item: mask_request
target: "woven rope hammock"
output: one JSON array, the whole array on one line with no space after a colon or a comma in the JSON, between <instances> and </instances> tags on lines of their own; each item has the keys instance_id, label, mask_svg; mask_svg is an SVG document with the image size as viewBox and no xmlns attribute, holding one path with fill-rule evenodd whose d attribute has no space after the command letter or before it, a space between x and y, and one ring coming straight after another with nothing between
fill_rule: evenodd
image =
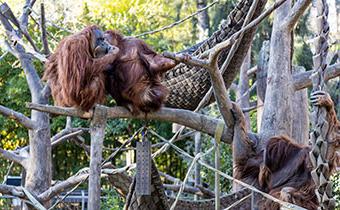
<instances>
[{"instance_id":1,"label":"woven rope hammock","mask_svg":"<svg viewBox=\"0 0 340 210\"><path fill-rule=\"evenodd\" d=\"M330 175L330 170L328 160L329 145L328 141L333 130L326 120L327 114L327 110L323 107L313 106L312 121L314 130L311 132L310 137L312 145L312 150L310 153L310 158L314 169L312 172L312 178L316 185L316 189L315 192L318 199L320 210L331 210L335 208L335 201L332 195L332 184L329 179ZM316 21L317 33L318 33L314 43L315 45L315 52L313 57L314 71L312 76L313 86L313 91L321 90L325 89L324 73L327 65L328 41L329 26L327 21L328 13L328 6L325 0L318 0L313 3L317 13Z\"/></svg>"},{"instance_id":2,"label":"woven rope hammock","mask_svg":"<svg viewBox=\"0 0 340 210\"><path fill-rule=\"evenodd\" d=\"M193 110L195 109L208 91L211 86L209 74L206 70L201 68L188 66L184 64L179 64L175 67L166 73L163 84L169 88L170 94L166 103L167 107L179 108ZM187 50L186 51L196 56L198 56L207 50L213 47L217 44L227 39L236 32L240 30L243 24L247 14L252 4L253 0L241 0L228 16L227 21L221 24L221 28L217 31L209 38L203 42ZM250 45L254 34L255 28L245 34L238 49L235 53L230 63L223 76L227 88L231 85L233 78L227 77L230 71L239 72L233 70L239 69ZM262 10L265 4L265 1L260 1L257 7L253 18L258 16ZM228 57L229 49L221 52L219 65L222 65L223 61Z\"/></svg>"}]
</instances>

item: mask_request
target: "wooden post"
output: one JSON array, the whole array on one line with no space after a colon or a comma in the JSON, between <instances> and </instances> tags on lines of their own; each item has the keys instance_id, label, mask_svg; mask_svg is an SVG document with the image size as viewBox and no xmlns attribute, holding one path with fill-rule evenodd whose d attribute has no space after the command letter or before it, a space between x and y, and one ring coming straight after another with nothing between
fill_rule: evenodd
<instances>
[{"instance_id":1,"label":"wooden post","mask_svg":"<svg viewBox=\"0 0 340 210\"><path fill-rule=\"evenodd\" d=\"M101 172L102 152L103 140L105 135L105 131L107 116L107 112L105 108L99 105L95 107L93 118L90 125L91 141L90 164L89 186L88 205L88 210L96 210L100 209L101 184L100 183Z\"/></svg>"},{"instance_id":2,"label":"wooden post","mask_svg":"<svg viewBox=\"0 0 340 210\"><path fill-rule=\"evenodd\" d=\"M201 133L199 132L195 132L194 138L195 142L195 156L201 152ZM201 178L200 174L201 168L200 164L197 161L195 164L195 175L194 173L195 179L195 187L198 187L196 186L201 185ZM194 198L195 201L196 199L197 201L198 197L195 193Z\"/></svg>"},{"instance_id":3,"label":"wooden post","mask_svg":"<svg viewBox=\"0 0 340 210\"><path fill-rule=\"evenodd\" d=\"M218 172L215 172L215 210L220 210L220 176ZM215 168L218 170L220 170L220 157L219 142L217 141L220 141L216 139L214 140L215 158Z\"/></svg>"},{"instance_id":4,"label":"wooden post","mask_svg":"<svg viewBox=\"0 0 340 210\"><path fill-rule=\"evenodd\" d=\"M220 154L219 145L221 140L221 136L223 132L224 127L224 123L219 123L216 128L214 138L215 159L215 169L220 170ZM218 172L216 170L215 173L215 208L216 210L220 210L220 176Z\"/></svg>"}]
</instances>

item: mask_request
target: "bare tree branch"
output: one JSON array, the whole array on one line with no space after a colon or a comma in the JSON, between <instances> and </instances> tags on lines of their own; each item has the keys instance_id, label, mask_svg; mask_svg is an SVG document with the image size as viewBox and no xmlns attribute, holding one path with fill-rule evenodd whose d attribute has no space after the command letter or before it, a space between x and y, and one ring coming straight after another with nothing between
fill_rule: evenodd
<instances>
[{"instance_id":1,"label":"bare tree branch","mask_svg":"<svg viewBox=\"0 0 340 210\"><path fill-rule=\"evenodd\" d=\"M16 42L16 44L20 44L26 52L28 54L32 56L42 62L46 62L47 60L46 56L42 54L33 48L27 45L16 33L12 32L13 33L9 34L10 37L13 42Z\"/></svg>"},{"instance_id":2,"label":"bare tree branch","mask_svg":"<svg viewBox=\"0 0 340 210\"><path fill-rule=\"evenodd\" d=\"M293 75L293 79L294 85L295 90L300 90L307 87L311 87L312 85L312 81L310 78L311 74L312 76L312 71L305 71L307 72L300 73ZM338 63L327 67L325 70L324 78L326 82L327 81L336 77L339 77L340 75L340 63Z\"/></svg>"},{"instance_id":3,"label":"bare tree branch","mask_svg":"<svg viewBox=\"0 0 340 210\"><path fill-rule=\"evenodd\" d=\"M17 54L11 46L7 40L4 40L4 46L3 47L5 48L6 52L8 52L12 54L14 56L18 58L18 55ZM1 12L0 15L1 17Z\"/></svg>"},{"instance_id":4,"label":"bare tree branch","mask_svg":"<svg viewBox=\"0 0 340 210\"><path fill-rule=\"evenodd\" d=\"M32 15L31 13L29 16L38 27L41 28L41 25ZM46 30L46 34L52 39L57 42L59 41L61 40L59 40L50 33L47 31Z\"/></svg>"},{"instance_id":5,"label":"bare tree branch","mask_svg":"<svg viewBox=\"0 0 340 210\"><path fill-rule=\"evenodd\" d=\"M190 54L183 53L185 54L179 54L168 52L164 52L163 54L164 56L172 59L178 62L182 62L188 65L194 66L198 66L203 68L207 68L209 67L209 63L206 61L202 59L197 58L189 55Z\"/></svg>"},{"instance_id":6,"label":"bare tree branch","mask_svg":"<svg viewBox=\"0 0 340 210\"><path fill-rule=\"evenodd\" d=\"M12 11L9 7L7 3L2 3L1 6L1 12L3 16L15 25L18 29L26 38L31 45L36 51L38 50L33 40L29 34L27 30L27 23L28 23L25 19L26 23L24 24L20 24L16 17L14 15ZM25 5L24 10L25 10L25 7L30 7L30 2L26 2L27 5ZM25 13L25 11L23 12Z\"/></svg>"},{"instance_id":7,"label":"bare tree branch","mask_svg":"<svg viewBox=\"0 0 340 210\"><path fill-rule=\"evenodd\" d=\"M49 56L50 52L47 39L46 23L45 14L44 3L41 3L41 14L40 23L41 35L41 39L43 44L44 54Z\"/></svg>"},{"instance_id":8,"label":"bare tree branch","mask_svg":"<svg viewBox=\"0 0 340 210\"><path fill-rule=\"evenodd\" d=\"M253 105L255 106L247 107L243 108L242 111L244 113L245 113L255 110L260 107L264 105L256 106L258 105Z\"/></svg>"},{"instance_id":9,"label":"bare tree branch","mask_svg":"<svg viewBox=\"0 0 340 210\"><path fill-rule=\"evenodd\" d=\"M10 195L21 198L26 198L25 194L22 189L23 188L19 187L3 184L0 184L0 193L3 194Z\"/></svg>"},{"instance_id":10,"label":"bare tree branch","mask_svg":"<svg viewBox=\"0 0 340 210\"><path fill-rule=\"evenodd\" d=\"M1 6L1 12L4 17L15 25L18 29L26 38L31 45L36 51L38 50L33 40L29 34L27 30L27 24L20 24L16 17L14 15L12 11L9 7L7 3L2 3ZM30 2L28 1L25 6L24 8L25 10L25 7L29 7ZM25 11L24 12L25 14Z\"/></svg>"},{"instance_id":11,"label":"bare tree branch","mask_svg":"<svg viewBox=\"0 0 340 210\"><path fill-rule=\"evenodd\" d=\"M247 75L249 76L256 73L257 71L257 66L255 66L247 70Z\"/></svg>"},{"instance_id":12,"label":"bare tree branch","mask_svg":"<svg viewBox=\"0 0 340 210\"><path fill-rule=\"evenodd\" d=\"M224 120L224 121L229 128L233 127L234 121L234 119L231 111L232 107L231 101L230 101L228 92L227 91L222 75L218 68L218 61L217 59L212 61L216 63L214 63L210 68L208 68L211 79L214 92L214 95L218 105L221 114Z\"/></svg>"},{"instance_id":13,"label":"bare tree branch","mask_svg":"<svg viewBox=\"0 0 340 210\"><path fill-rule=\"evenodd\" d=\"M6 117L10 119L12 119L16 121L25 127L29 129L34 129L36 127L35 122L31 120L31 119L27 117L23 114L15 111L4 106L0 105L0 114L1 114Z\"/></svg>"},{"instance_id":14,"label":"bare tree branch","mask_svg":"<svg viewBox=\"0 0 340 210\"><path fill-rule=\"evenodd\" d=\"M76 174L63 181L60 182L51 187L47 190L39 195L38 198L41 201L47 201L59 194L72 188L81 182L83 182L87 180L89 176L89 168L83 168ZM124 173L128 167L126 168L113 169L109 169L111 164L107 164L109 165L104 165L103 168L101 178L106 177L112 175Z\"/></svg>"},{"instance_id":15,"label":"bare tree branch","mask_svg":"<svg viewBox=\"0 0 340 210\"><path fill-rule=\"evenodd\" d=\"M78 135L82 133L85 132L89 131L89 129L87 128L66 128L68 129L64 129L52 137L51 138L52 145L54 141L55 142L60 141L60 139L66 137L66 136L70 137L72 137L68 135L72 134L70 135L75 135L76 132ZM80 131L81 133L79 133Z\"/></svg>"},{"instance_id":16,"label":"bare tree branch","mask_svg":"<svg viewBox=\"0 0 340 210\"><path fill-rule=\"evenodd\" d=\"M207 198L211 198L215 196L214 192L207 188L202 187L204 186L198 185L197 187L193 187L188 185L186 185L184 189L184 192L186 192L199 195L204 197ZM174 183L175 184L163 184L163 186L167 189L175 191L178 191L180 187L180 183L182 183L183 182L179 179L171 176L167 174L160 171L158 171L160 175L161 176L170 181Z\"/></svg>"},{"instance_id":17,"label":"bare tree branch","mask_svg":"<svg viewBox=\"0 0 340 210\"><path fill-rule=\"evenodd\" d=\"M27 167L26 161L28 160L26 158L14 153L10 151L5 150L1 148L0 149L0 155L5 158L9 160L13 161L20 164L21 165L25 168Z\"/></svg>"},{"instance_id":18,"label":"bare tree branch","mask_svg":"<svg viewBox=\"0 0 340 210\"><path fill-rule=\"evenodd\" d=\"M69 116L82 118L84 119L88 119L92 117L93 113L93 112L91 109L89 112L85 112L79 109L66 107L60 107L56 106L44 105L32 103L27 103L27 108L29 108L35 110L49 113L59 115ZM121 107L119 107L122 109L125 109ZM128 113L128 112L126 109L125 111Z\"/></svg>"},{"instance_id":19,"label":"bare tree branch","mask_svg":"<svg viewBox=\"0 0 340 210\"><path fill-rule=\"evenodd\" d=\"M181 182L182 181L178 178L176 178L163 172L159 171L158 171L160 175L161 176L165 178L167 180L172 182L176 184Z\"/></svg>"},{"instance_id":20,"label":"bare tree branch","mask_svg":"<svg viewBox=\"0 0 340 210\"><path fill-rule=\"evenodd\" d=\"M71 139L74 144L78 146L84 150L85 154L89 159L90 157L90 149L91 149L89 145L85 144L85 141L81 137L77 135L77 136ZM104 150L107 148L103 147ZM135 149L134 147L133 149Z\"/></svg>"},{"instance_id":21,"label":"bare tree branch","mask_svg":"<svg viewBox=\"0 0 340 210\"><path fill-rule=\"evenodd\" d=\"M31 12L31 9L34 5L36 1L37 0L26 0L26 2L23 8L23 13L21 17L20 18L20 24L22 29L27 31L28 21L28 17Z\"/></svg>"},{"instance_id":22,"label":"bare tree branch","mask_svg":"<svg viewBox=\"0 0 340 210\"><path fill-rule=\"evenodd\" d=\"M40 79L33 65L31 60L31 56L26 53L23 47L19 44L15 44L14 48L15 52L14 56L15 55L17 55L20 61L26 75L27 82L32 95L32 98L39 98L38 94L42 88L42 86L40 82ZM12 36L10 35L13 34L14 30L12 26L6 18L0 12L0 20L6 31L8 36Z\"/></svg>"},{"instance_id":23,"label":"bare tree branch","mask_svg":"<svg viewBox=\"0 0 340 210\"><path fill-rule=\"evenodd\" d=\"M77 175L69 177L68 179L57 184L53 186L38 196L39 199L43 201L46 201L63 192L73 187L79 183L86 180L87 179L89 175L87 174L80 174L82 175Z\"/></svg>"},{"instance_id":24,"label":"bare tree branch","mask_svg":"<svg viewBox=\"0 0 340 210\"><path fill-rule=\"evenodd\" d=\"M312 73L312 70L308 70L308 71L301 73L293 74L293 77L294 87L296 91L305 88L310 87L312 84L310 77ZM327 81L329 80L337 77L340 76L340 63L335 63L335 64L328 66L325 71L325 80ZM255 66L253 67L247 71L248 76L253 74L257 72L257 66ZM231 88L234 89L234 88L235 87Z\"/></svg>"},{"instance_id":25,"label":"bare tree branch","mask_svg":"<svg viewBox=\"0 0 340 210\"><path fill-rule=\"evenodd\" d=\"M49 98L51 94L51 90L48 81L43 88L41 92L42 97L47 98Z\"/></svg>"},{"instance_id":26,"label":"bare tree branch","mask_svg":"<svg viewBox=\"0 0 340 210\"><path fill-rule=\"evenodd\" d=\"M134 116L125 108L116 106L117 107L107 107L108 111L108 118L122 118L145 119L167 121L176 123L184 125L191 128L208 134L213 136L215 134L215 130L218 123L222 123L222 120L217 119L190 111L181 109L163 108L159 112L150 113L146 116L142 114ZM84 112L78 109L72 108L66 108L54 106L37 104L32 103L28 103L27 106L28 108L44 112L52 113L54 114L71 116L83 118L92 118L92 112ZM223 132L222 139L225 143L232 143L233 129L225 127Z\"/></svg>"},{"instance_id":27,"label":"bare tree branch","mask_svg":"<svg viewBox=\"0 0 340 210\"><path fill-rule=\"evenodd\" d=\"M52 148L64 142L65 141L73 138L84 133L84 131L82 130L79 130L72 132L65 135L61 137L60 138L53 141L52 142Z\"/></svg>"},{"instance_id":28,"label":"bare tree branch","mask_svg":"<svg viewBox=\"0 0 340 210\"><path fill-rule=\"evenodd\" d=\"M52 148L64 142L69 139L82 134L87 131L89 130L85 128L71 128L69 129L65 129L60 132L51 138L51 144ZM17 154L25 150L28 150L29 148L29 146L25 146L25 147L20 148L14 151L17 153Z\"/></svg>"},{"instance_id":29,"label":"bare tree branch","mask_svg":"<svg viewBox=\"0 0 340 210\"><path fill-rule=\"evenodd\" d=\"M292 30L301 16L302 16L304 12L308 7L312 1L310 0L298 0L294 5L291 10L289 14L285 19L282 25L283 28L287 28L288 30Z\"/></svg>"}]
</instances>

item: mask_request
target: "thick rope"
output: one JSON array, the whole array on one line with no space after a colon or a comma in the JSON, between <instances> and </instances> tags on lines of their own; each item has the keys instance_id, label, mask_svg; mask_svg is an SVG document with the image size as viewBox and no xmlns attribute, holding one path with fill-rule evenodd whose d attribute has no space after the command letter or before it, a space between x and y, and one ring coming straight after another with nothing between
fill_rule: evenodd
<instances>
[{"instance_id":1,"label":"thick rope","mask_svg":"<svg viewBox=\"0 0 340 210\"><path fill-rule=\"evenodd\" d=\"M330 171L329 164L327 159L328 155L328 137L331 130L329 125L326 120L327 111L324 107L314 106L312 116L313 117L312 121L314 130L311 132L310 137L312 145L312 149L310 153L310 158L314 169L311 173L313 180L316 184L316 188L315 192L318 199L320 210L330 210L335 208L335 201L332 195L332 184L329 179L330 175ZM327 21L328 13L328 6L325 0L318 0L314 2L313 8L315 6L317 13L316 21L317 35L314 41L315 47L315 52L313 57L314 69L312 77L313 87L313 91L324 90L325 86L324 75L327 64L328 43L327 43L329 31L329 26Z\"/></svg>"}]
</instances>

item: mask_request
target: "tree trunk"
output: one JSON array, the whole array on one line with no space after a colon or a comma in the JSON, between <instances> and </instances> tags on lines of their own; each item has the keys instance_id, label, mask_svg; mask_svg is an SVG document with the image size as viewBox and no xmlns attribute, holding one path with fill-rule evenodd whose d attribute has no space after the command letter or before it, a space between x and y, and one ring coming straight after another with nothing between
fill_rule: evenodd
<instances>
[{"instance_id":1,"label":"tree trunk","mask_svg":"<svg viewBox=\"0 0 340 210\"><path fill-rule=\"evenodd\" d=\"M35 121L38 125L36 129L29 131L29 142L30 146L29 157L29 161L26 173L25 188L35 195L38 195L43 192L49 189L51 185L52 175L51 149L50 134L50 128L49 117L47 113L40 112L36 111L31 111L31 119ZM47 104L49 102L45 99L32 97L32 103ZM46 208L50 205L49 201L43 204Z\"/></svg>"},{"instance_id":2,"label":"tree trunk","mask_svg":"<svg viewBox=\"0 0 340 210\"><path fill-rule=\"evenodd\" d=\"M197 23L198 29L198 42L200 42L208 38L209 36L209 19L208 12L209 11L205 10L203 11L197 15L198 25ZM201 9L207 6L207 0L196 0L197 4L197 10Z\"/></svg>"},{"instance_id":3,"label":"tree trunk","mask_svg":"<svg viewBox=\"0 0 340 210\"><path fill-rule=\"evenodd\" d=\"M291 43L292 39L291 32L288 28L282 26L282 22L289 14L292 2L288 1L276 10L271 38L270 52L270 56L268 69L267 88L264 105L264 109L261 126L261 132L260 136L264 143L272 136L283 135L292 136L292 113L293 109L292 102L293 91L291 65Z\"/></svg>"},{"instance_id":4,"label":"tree trunk","mask_svg":"<svg viewBox=\"0 0 340 210\"><path fill-rule=\"evenodd\" d=\"M29 142L30 150L29 148L28 166L26 169L25 184L25 188L29 191L36 196L45 191L49 189L51 185L52 175L52 165L50 133L50 129L49 114L42 112L31 110L31 119L35 122L36 126L33 130L29 130ZM26 53L21 45L17 45L16 49L19 54L19 58L26 75L27 82L29 85L31 94L32 102L43 105L48 104L48 99L49 95L43 94L41 85L37 83L39 83L39 79L37 74L35 74L35 69L29 56L25 57ZM46 201L45 203L41 203L46 207L50 207L50 201ZM29 205L28 208L32 208Z\"/></svg>"},{"instance_id":5,"label":"tree trunk","mask_svg":"<svg viewBox=\"0 0 340 210\"><path fill-rule=\"evenodd\" d=\"M300 144L301 145L306 145L308 144L309 136L309 121L308 100L308 93L307 89L303 89L298 91L297 90L294 94L293 99L293 122L292 139L294 139L296 143ZM293 67L293 71L294 73L298 73L305 72L306 71L304 67L296 66Z\"/></svg>"},{"instance_id":6,"label":"tree trunk","mask_svg":"<svg viewBox=\"0 0 340 210\"><path fill-rule=\"evenodd\" d=\"M270 42L268 41L264 41L261 49L259 54L259 58L257 66L256 78L257 84L257 107L258 105L257 112L257 132L260 132L261 125L264 106L265 96L267 83L267 79L268 65L269 60Z\"/></svg>"},{"instance_id":7,"label":"tree trunk","mask_svg":"<svg viewBox=\"0 0 340 210\"><path fill-rule=\"evenodd\" d=\"M251 46L242 64L240 71L240 75L238 87L237 96L237 101L241 108L246 108L250 107L249 98L250 93L248 92L249 88L249 79L247 74L247 70L250 69L251 63ZM245 113L246 125L247 129L251 130L250 129L250 120L249 113Z\"/></svg>"}]
</instances>

